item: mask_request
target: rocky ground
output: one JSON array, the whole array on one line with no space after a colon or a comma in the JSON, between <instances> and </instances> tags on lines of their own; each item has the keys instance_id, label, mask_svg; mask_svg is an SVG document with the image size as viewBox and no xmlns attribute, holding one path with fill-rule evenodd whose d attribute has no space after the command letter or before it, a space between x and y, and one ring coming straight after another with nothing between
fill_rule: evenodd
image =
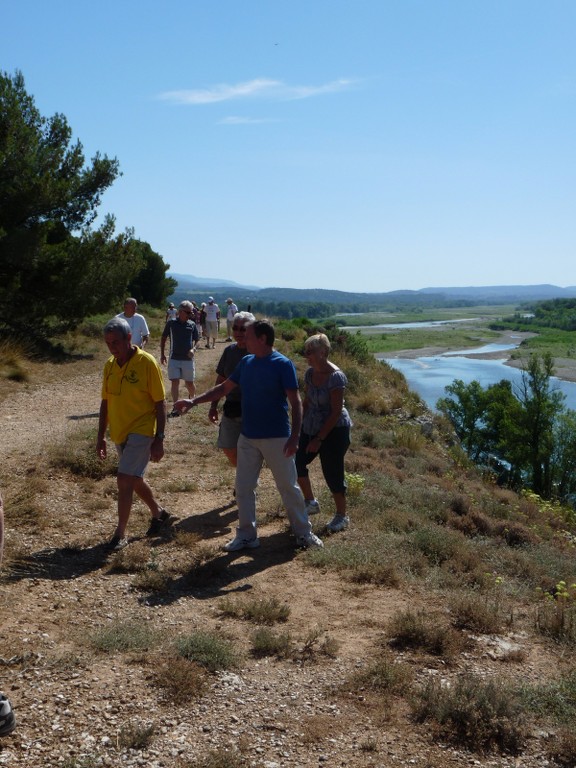
<instances>
[{"instance_id":1,"label":"rocky ground","mask_svg":"<svg viewBox=\"0 0 576 768\"><path fill-rule=\"evenodd\" d=\"M222 761L222 750L252 766L268 768L322 766L419 766L426 768L470 765L537 768L546 765L547 734L534 733L522 759L497 755L479 756L434 740L427 728L412 724L401 700L375 704L367 690L346 691L346 681L367 665L389 619L409 601L402 590L350 583L332 572L312 568L305 553L294 548L267 473L263 473L259 504L268 510L260 525L261 548L247 553L222 554L218 549L232 534L237 513L232 496L233 473L214 446L215 430L207 421L207 408L169 422L165 461L150 468L149 479L169 509L180 517L178 539L145 540L146 514L137 504L129 528L133 557L143 550L158 571L172 574L170 588L158 593L137 588L138 573L119 570L103 545L115 527L114 478L92 483L48 465L55 446L95 428L103 351L93 360L83 361L14 389L0 404L0 482L6 501L7 555L0 583L0 687L14 704L19 726L13 735L0 741L0 764L28 768L114 766L199 766L213 750L221 756L213 768L240 764ZM211 675L205 692L180 704L157 683L174 638L205 628L231 640L241 659L233 669ZM275 599L290 607L289 619L280 629L291 634L294 649L289 659L257 658L250 651L254 624L222 614L222 600ZM93 638L100 628L131 618L157 631L155 644L145 651L103 653L94 648ZM499 642L527 644L522 636L483 639L460 661L460 667L500 675ZM533 680L555 660L531 642L518 674ZM210 383L222 345L198 353L199 379ZM427 659L413 664L421 680L434 676L448 679L458 671ZM177 558L207 564L175 575ZM430 594L414 592L408 597L412 606L430 604ZM326 509L313 524L319 535L331 512ZM35 502L27 518L24 494Z\"/></svg>"}]
</instances>

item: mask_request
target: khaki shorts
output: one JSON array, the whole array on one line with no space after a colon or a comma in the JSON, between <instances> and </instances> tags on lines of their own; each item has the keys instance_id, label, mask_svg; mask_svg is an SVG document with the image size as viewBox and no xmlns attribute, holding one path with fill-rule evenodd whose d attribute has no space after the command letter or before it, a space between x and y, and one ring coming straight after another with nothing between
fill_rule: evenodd
<instances>
[{"instance_id":1,"label":"khaki shorts","mask_svg":"<svg viewBox=\"0 0 576 768\"><path fill-rule=\"evenodd\" d=\"M143 477L148 463L150 459L150 451L154 438L148 436L135 433L130 433L124 443L116 445L119 458L118 473L138 477Z\"/></svg>"},{"instance_id":2,"label":"khaki shorts","mask_svg":"<svg viewBox=\"0 0 576 768\"><path fill-rule=\"evenodd\" d=\"M168 364L167 374L170 381L175 380L179 380L181 379L187 382L195 382L195 365L194 360L174 360L170 358Z\"/></svg>"},{"instance_id":3,"label":"khaki shorts","mask_svg":"<svg viewBox=\"0 0 576 768\"><path fill-rule=\"evenodd\" d=\"M233 418L222 415L220 423L217 445L218 448L223 449L235 449L241 432L242 417L236 417Z\"/></svg>"}]
</instances>

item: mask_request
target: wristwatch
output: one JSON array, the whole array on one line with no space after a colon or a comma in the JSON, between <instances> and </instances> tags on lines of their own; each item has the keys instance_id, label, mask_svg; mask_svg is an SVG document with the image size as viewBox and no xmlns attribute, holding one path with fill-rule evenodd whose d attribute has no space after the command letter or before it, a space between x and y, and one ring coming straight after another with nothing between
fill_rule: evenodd
<instances>
[{"instance_id":1,"label":"wristwatch","mask_svg":"<svg viewBox=\"0 0 576 768\"><path fill-rule=\"evenodd\" d=\"M155 438L157 438L163 440L165 439L165 433L163 432L157 432L155 436Z\"/></svg>"}]
</instances>

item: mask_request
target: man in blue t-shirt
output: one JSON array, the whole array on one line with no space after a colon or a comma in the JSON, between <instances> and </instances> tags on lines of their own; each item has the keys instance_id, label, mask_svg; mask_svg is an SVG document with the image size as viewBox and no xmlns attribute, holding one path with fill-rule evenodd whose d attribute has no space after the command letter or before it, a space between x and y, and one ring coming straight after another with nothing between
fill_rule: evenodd
<instances>
[{"instance_id":1,"label":"man in blue t-shirt","mask_svg":"<svg viewBox=\"0 0 576 768\"><path fill-rule=\"evenodd\" d=\"M256 528L255 491L263 462L270 468L283 501L290 524L299 545L304 547L323 546L322 542L312 531L301 492L297 480L294 456L297 450L302 419L302 408L295 366L289 359L274 349L274 328L268 320L261 320L246 324L246 346L248 351L228 379L204 393L189 400L178 400L174 407L184 413L195 405L220 399L239 386L241 390L242 426L237 448L236 496L238 507L239 521L235 538L223 547L227 552L260 546Z\"/></svg>"}]
</instances>

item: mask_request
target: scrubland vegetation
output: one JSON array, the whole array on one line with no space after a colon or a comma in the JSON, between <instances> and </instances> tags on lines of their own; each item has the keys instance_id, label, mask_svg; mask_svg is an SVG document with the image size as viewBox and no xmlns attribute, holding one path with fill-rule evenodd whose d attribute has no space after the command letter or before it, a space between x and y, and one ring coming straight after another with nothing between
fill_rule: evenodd
<instances>
[{"instance_id":1,"label":"scrubland vegetation","mask_svg":"<svg viewBox=\"0 0 576 768\"><path fill-rule=\"evenodd\" d=\"M300 594L277 583L271 590L222 594L232 565L196 527L180 526L160 547L138 539L100 566L107 579L126 578L140 605L169 605L189 595L212 595L214 618L191 630L148 620L136 606L125 616L117 612L83 635L72 634L68 665L87 669L102 655L142 669L151 691L174 707L191 707L209 697L215 676L228 671L238 674L264 658L284 676L292 665L338 665L341 677L327 685L324 695L346 710L348 722L369 708L381 732L396 723L425 737L431 745L445 743L483 755L497 752L530 758L535 752L563 767L576 764L576 744L569 726L576 715L576 521L572 509L536 495L498 487L490 474L484 476L466 454L447 419L429 414L398 372L372 359L363 337L328 328L334 347L332 357L350 379L346 400L354 421L354 442L347 459L351 528L345 534L326 537L324 549L304 553L297 559L304 569L301 584L336 578L342 586L340 599L388 606L388 614L364 619L373 637L359 666L347 664L346 633L297 621ZM35 468L28 465L26 482L2 473L10 530L1 587L7 592L20 582L42 574L46 555L36 536L54 536L49 500L54 491L43 470L59 478L59 488L81 494L80 519L61 519L57 536L71 539L49 566L64 575L89 546L94 557L94 533L78 534L103 504L114 507L114 462L101 464L93 458L94 427L80 426L71 441L49 445ZM199 511L208 490L202 473L218 459L207 418L194 421L195 445L205 446L189 470L186 444L169 442L170 462L159 467L153 483L174 509L188 503ZM301 376L306 364L300 354L305 337L322 326L303 320L277 322L278 348L295 360ZM154 725L124 725L117 737L118 749L142 753L161 739ZM275 489L264 484L258 495L261 531L284 529ZM180 766L257 764L240 750L209 749L201 759L180 762ZM361 753L377 756L383 748L376 731L362 742ZM53 655L32 662L38 669L61 664ZM79 333L73 340L76 353L94 342ZM329 509L330 494L318 480L319 502ZM313 738L322 742L327 736L318 720ZM210 486L215 494L225 481L225 470ZM199 388L213 383L213 370L204 373ZM1 390L11 394L14 380L5 378ZM554 735L547 740L534 738L535 730ZM156 339L162 318L152 317ZM323 536L321 524L314 519L315 531ZM87 765L76 759L69 766Z\"/></svg>"}]
</instances>

